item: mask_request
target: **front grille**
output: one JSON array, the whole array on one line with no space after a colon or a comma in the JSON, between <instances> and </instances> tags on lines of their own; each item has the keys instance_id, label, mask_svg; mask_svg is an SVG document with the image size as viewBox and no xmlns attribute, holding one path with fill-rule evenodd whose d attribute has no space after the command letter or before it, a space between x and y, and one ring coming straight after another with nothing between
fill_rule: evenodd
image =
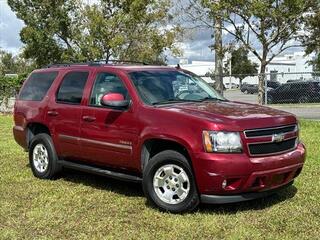
<instances>
[{"instance_id":1,"label":"front grille","mask_svg":"<svg viewBox=\"0 0 320 240\"><path fill-rule=\"evenodd\" d=\"M281 134L296 131L297 129L297 125L289 125L291 126L286 126L271 128L260 129L248 130L245 131L245 135L247 138L260 137L266 136L270 136L274 134Z\"/></svg>"},{"instance_id":2,"label":"front grille","mask_svg":"<svg viewBox=\"0 0 320 240\"><path fill-rule=\"evenodd\" d=\"M296 144L296 138L294 138L280 142L261 143L255 144L249 144L249 151L251 155L259 155L274 154L287 151L295 148Z\"/></svg>"}]
</instances>

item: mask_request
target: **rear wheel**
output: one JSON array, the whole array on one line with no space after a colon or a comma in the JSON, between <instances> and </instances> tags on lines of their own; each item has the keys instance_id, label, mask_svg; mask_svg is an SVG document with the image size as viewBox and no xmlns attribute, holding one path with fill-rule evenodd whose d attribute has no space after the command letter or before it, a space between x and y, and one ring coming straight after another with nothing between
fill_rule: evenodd
<instances>
[{"instance_id":1,"label":"rear wheel","mask_svg":"<svg viewBox=\"0 0 320 240\"><path fill-rule=\"evenodd\" d=\"M58 160L53 143L51 137L47 134L37 134L33 139L30 145L29 152L29 159L31 168L34 175L35 176L42 179L51 179L60 171L60 167L57 162Z\"/></svg>"},{"instance_id":2,"label":"rear wheel","mask_svg":"<svg viewBox=\"0 0 320 240\"><path fill-rule=\"evenodd\" d=\"M143 188L148 200L162 210L177 213L191 211L197 207L199 203L199 199L194 179L191 168L186 158L181 154L175 151L167 150L156 154L149 162L144 170L143 183Z\"/></svg>"}]
</instances>

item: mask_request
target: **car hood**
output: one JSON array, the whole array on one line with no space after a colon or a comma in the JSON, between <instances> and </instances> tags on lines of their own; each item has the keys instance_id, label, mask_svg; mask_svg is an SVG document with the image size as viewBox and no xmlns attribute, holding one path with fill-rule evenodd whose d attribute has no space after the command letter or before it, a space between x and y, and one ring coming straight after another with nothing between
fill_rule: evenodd
<instances>
[{"instance_id":1,"label":"car hood","mask_svg":"<svg viewBox=\"0 0 320 240\"><path fill-rule=\"evenodd\" d=\"M240 130L258 128L278 126L296 123L296 118L293 114L279 110L259 105L228 101L220 101L212 102L206 101L208 102L196 103L187 103L167 105L164 105L160 108L164 108L168 111L172 111L198 118L201 118L215 124L217 128L223 128L227 127L229 129Z\"/></svg>"}]
</instances>

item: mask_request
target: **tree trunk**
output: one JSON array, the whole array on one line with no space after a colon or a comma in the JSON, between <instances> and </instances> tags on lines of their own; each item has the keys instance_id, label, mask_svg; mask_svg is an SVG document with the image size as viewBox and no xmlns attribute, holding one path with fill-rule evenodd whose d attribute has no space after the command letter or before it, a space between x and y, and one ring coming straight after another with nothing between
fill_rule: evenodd
<instances>
[{"instance_id":1,"label":"tree trunk","mask_svg":"<svg viewBox=\"0 0 320 240\"><path fill-rule=\"evenodd\" d=\"M222 96L223 94L224 87L223 82L223 56L222 37L222 21L220 16L216 16L215 21L214 36L215 42L214 46L215 52L215 78L217 89L216 89Z\"/></svg>"},{"instance_id":2,"label":"tree trunk","mask_svg":"<svg viewBox=\"0 0 320 240\"><path fill-rule=\"evenodd\" d=\"M265 100L264 96L265 92L265 81L267 80L266 77L265 73L266 69L266 61L262 61L261 64L259 77L258 90L258 103L262 105L263 104L265 104Z\"/></svg>"},{"instance_id":3,"label":"tree trunk","mask_svg":"<svg viewBox=\"0 0 320 240\"><path fill-rule=\"evenodd\" d=\"M240 77L239 80L239 89L241 89L242 85L243 78Z\"/></svg>"}]
</instances>

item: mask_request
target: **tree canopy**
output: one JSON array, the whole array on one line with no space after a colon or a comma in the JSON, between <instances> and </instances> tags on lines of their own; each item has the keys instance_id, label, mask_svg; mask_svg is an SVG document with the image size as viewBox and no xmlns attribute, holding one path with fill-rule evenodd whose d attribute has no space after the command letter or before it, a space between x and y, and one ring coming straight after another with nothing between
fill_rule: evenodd
<instances>
[{"instance_id":1,"label":"tree canopy","mask_svg":"<svg viewBox=\"0 0 320 240\"><path fill-rule=\"evenodd\" d=\"M246 49L254 55L260 61L259 96L259 102L263 103L265 73L267 65L277 56L290 48L302 46L300 35L306 22L306 14L313 9L318 0L236 0L221 0L217 1L207 0L186 0L189 4L185 7L186 15L196 27L202 26L214 29L216 16L220 16L223 21L221 28Z\"/></svg>"},{"instance_id":2,"label":"tree canopy","mask_svg":"<svg viewBox=\"0 0 320 240\"><path fill-rule=\"evenodd\" d=\"M314 10L307 16L307 20L308 20L305 26L305 31L308 33L304 36L303 41L304 42L306 49L306 53L308 54L315 53L316 55L315 59L310 63L314 66L314 71L320 72L320 1L316 6L315 4Z\"/></svg>"},{"instance_id":3,"label":"tree canopy","mask_svg":"<svg viewBox=\"0 0 320 240\"><path fill-rule=\"evenodd\" d=\"M36 64L40 66L55 62L65 62L90 61L100 59L122 58L120 59L153 62L165 62L164 52L170 51L174 54L180 54L179 50L176 46L176 40L180 32L178 27L168 27L171 19L170 12L171 4L169 0L111 0L107 1L103 0L99 0L92 4L86 4L85 1L77 0L8 0L8 4L18 17L24 21L25 25L20 34L22 42L25 44L24 51L25 58L30 58L35 60Z\"/></svg>"},{"instance_id":4,"label":"tree canopy","mask_svg":"<svg viewBox=\"0 0 320 240\"><path fill-rule=\"evenodd\" d=\"M239 48L231 49L231 69L232 75L234 75L240 79L240 86L242 82L242 81L246 76L250 76L254 75L258 73L258 65L250 60L248 56L249 51L244 47L242 46L237 47ZM229 59L228 65L230 64L230 60Z\"/></svg>"}]
</instances>

